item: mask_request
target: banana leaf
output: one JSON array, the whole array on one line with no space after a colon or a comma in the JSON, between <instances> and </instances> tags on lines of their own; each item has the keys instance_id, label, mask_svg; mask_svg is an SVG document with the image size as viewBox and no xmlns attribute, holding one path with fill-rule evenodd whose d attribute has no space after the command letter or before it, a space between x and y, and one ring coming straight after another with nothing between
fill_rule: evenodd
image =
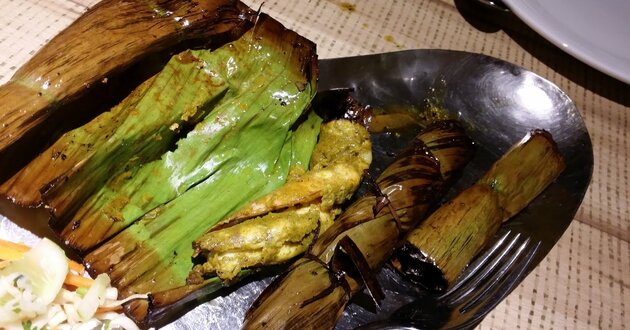
<instances>
[{"instance_id":1,"label":"banana leaf","mask_svg":"<svg viewBox=\"0 0 630 330\"><path fill-rule=\"evenodd\" d=\"M0 193L10 197L17 203L34 206L39 203L41 190L54 215L59 218L74 212L79 205L109 178L117 173L124 172L157 158L171 147L180 130L199 122L227 92L231 87L228 81L224 61L234 55L229 48L223 47L203 58L196 57L194 52L187 51L173 57L161 72L144 83L113 109L100 115L88 123L65 134L50 147L0 187Z\"/></svg>"},{"instance_id":2,"label":"banana leaf","mask_svg":"<svg viewBox=\"0 0 630 330\"><path fill-rule=\"evenodd\" d=\"M158 160L124 172L112 179L79 207L76 213L64 205L76 203L70 199L75 189L66 182L52 194L45 193L46 203L56 211L56 221L52 227L62 228L60 235L71 247L84 251L93 247L112 236L152 209L168 202L222 169L226 163L238 159L243 151L238 148L247 137L255 137L257 130L265 130L265 134L286 135L286 127L293 124L304 108L304 102L309 99L308 92L291 91L293 79L301 79L283 67L287 59L277 54L284 49L253 50L252 40L254 32L249 32L240 39L214 51L190 51L192 65L221 82L225 81L227 88L225 94L215 105L213 110L186 137L178 142L175 150L164 155ZM266 24L256 27L256 38L267 33ZM260 43L269 48L274 40L263 39ZM262 125L271 115L278 118L267 125ZM238 138L226 139L234 132L239 132ZM69 216L65 216L63 209L68 209ZM258 146L260 151L265 150L265 146ZM272 110L273 106L277 108L277 115Z\"/></svg>"},{"instance_id":3,"label":"banana leaf","mask_svg":"<svg viewBox=\"0 0 630 330\"><path fill-rule=\"evenodd\" d=\"M94 101L96 96L100 100L109 99L111 95L124 95L118 91L134 78L124 74L132 65L155 55L172 54L186 46L217 45L237 38L252 25L253 12L237 0L205 0L193 1L171 0L128 1L104 0L97 4L49 42L31 59L18 70L8 83L0 87L0 123L3 128L0 132L0 180L5 181L14 171L16 166L24 165L24 155L43 147L57 127L94 112L98 105Z\"/></svg>"},{"instance_id":4,"label":"banana leaf","mask_svg":"<svg viewBox=\"0 0 630 330\"><path fill-rule=\"evenodd\" d=\"M293 160L293 155L306 155L296 151L313 145L314 137L294 142L294 135L317 135L308 119L294 133L291 129L306 110L315 92L317 79L315 45L265 15L261 15L255 28L242 37L248 44L247 51L228 60L228 67L238 66L249 57L261 53L265 58L258 58L243 86L249 87L232 100L226 97L225 103L234 112L216 117L209 116L214 120L202 122L179 143L177 149L156 162L165 164L171 168L212 168L218 158L222 162L213 170L199 177L198 182L170 201L151 209L137 220L84 256L84 261L92 274L107 272L123 296L138 292L157 292L185 286L185 280L192 266L192 240L205 232L219 220L248 201L261 196L283 184L293 163L308 164L308 159ZM201 152L201 148L209 148L207 162L190 166L187 162L196 157L181 157L179 162L163 162L173 156L189 139L196 139L196 151ZM150 175L142 185L149 187L167 186L168 193L177 192L178 185L170 185L169 176ZM299 131L302 126L308 133ZM231 127L221 132L223 126ZM238 49L238 45L227 45Z\"/></svg>"},{"instance_id":5,"label":"banana leaf","mask_svg":"<svg viewBox=\"0 0 630 330\"><path fill-rule=\"evenodd\" d=\"M347 113L340 109L331 110L330 104L322 104L316 101L329 94L330 90L318 94L312 104L312 112L293 135L294 139L312 146L317 142L306 173L299 170L291 173L291 180L272 192L249 202L213 227L210 231L220 230L237 222L236 226L256 214L267 214L271 208L281 214L293 207L303 208L314 194L314 204L322 201L320 186L302 185L308 175L319 170L333 168L338 160L348 160L340 154L341 149L346 151L345 155L358 163L351 166L363 167L368 164L360 164L366 161L366 146L370 149L367 153L371 154L370 143L364 140L360 145L355 145L359 136L364 135L360 132L351 132L359 123L349 125L338 118L345 118L349 112L362 116L368 116L370 108L354 104L345 104ZM175 288L151 293L151 301L141 300L132 301L125 306L126 313L144 327L160 327L180 316L202 302L215 297L231 289L232 285L257 273L273 273L277 271L274 266L257 264L256 266L241 270L236 277L226 280L212 274L208 277L187 278L187 285ZM322 123L321 116L335 122L323 124L318 138L310 132ZM309 148L294 148L294 159L308 159L299 155ZM203 262L203 257L193 257L193 263ZM322 233L324 225L320 224L317 232ZM274 239L273 233L263 239ZM326 145L334 141L338 142L334 146ZM339 178L346 184L349 178ZM334 154L338 155L340 159L329 157ZM302 193L306 194L309 198L303 198ZM310 242L310 236L303 238ZM335 193L337 198L341 198L340 194ZM325 216L320 213L319 217ZM357 155L358 150L362 151Z\"/></svg>"}]
</instances>

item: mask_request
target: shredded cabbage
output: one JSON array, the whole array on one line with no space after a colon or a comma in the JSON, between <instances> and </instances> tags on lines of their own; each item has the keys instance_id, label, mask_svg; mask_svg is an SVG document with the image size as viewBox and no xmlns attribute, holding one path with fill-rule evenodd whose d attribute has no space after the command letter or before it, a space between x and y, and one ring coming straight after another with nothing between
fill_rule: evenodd
<instances>
[{"instance_id":1,"label":"shredded cabbage","mask_svg":"<svg viewBox=\"0 0 630 330\"><path fill-rule=\"evenodd\" d=\"M66 276L68 272L68 260L63 250L50 240L44 238L37 243L33 248L25 253L23 258L12 262L0 271L0 275L4 275L16 273L22 274L30 280L32 288L32 293L36 295L40 303L47 305L52 302L63 285Z\"/></svg>"},{"instance_id":2,"label":"shredded cabbage","mask_svg":"<svg viewBox=\"0 0 630 330\"><path fill-rule=\"evenodd\" d=\"M24 254L23 258L11 262L0 270L0 329L12 330L67 329L77 330L88 329L138 329L135 323L125 315L108 310L132 299L142 298L146 299L146 295L135 295L124 300L117 300L118 293L116 288L111 287L109 277L105 274L98 275L90 288L80 288L73 292L62 287L69 270L68 260L62 249L47 239L42 239L37 245ZM103 309L108 311L99 311L99 307Z\"/></svg>"}]
</instances>

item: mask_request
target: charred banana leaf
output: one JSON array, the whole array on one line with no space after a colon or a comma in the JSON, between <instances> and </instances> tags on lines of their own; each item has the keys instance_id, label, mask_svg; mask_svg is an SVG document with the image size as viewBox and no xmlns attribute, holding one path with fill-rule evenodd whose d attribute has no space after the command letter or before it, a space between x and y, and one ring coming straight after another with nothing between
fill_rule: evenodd
<instances>
[{"instance_id":1,"label":"charred banana leaf","mask_svg":"<svg viewBox=\"0 0 630 330\"><path fill-rule=\"evenodd\" d=\"M305 251L317 234L325 232L332 224L334 219L340 212L340 205L349 199L360 185L364 171L368 169L371 162L371 145L369 133L363 125L346 120L335 120L322 125L319 141L313 152L309 171L292 178L280 188L247 205L193 242L194 253L193 257L203 256L204 262L195 266L189 277L189 284L201 281L204 276L218 276L224 280L231 280L244 268L264 266L285 262Z\"/></svg>"},{"instance_id":2,"label":"charred banana leaf","mask_svg":"<svg viewBox=\"0 0 630 330\"><path fill-rule=\"evenodd\" d=\"M72 197L76 188L65 181L51 193L47 192L44 196L49 207L55 211L56 221L53 228L61 228L61 237L76 250L86 251L113 236L151 210L176 198L193 186L226 169L225 165L238 159L244 150L239 145L256 136L258 130L265 130L264 135L276 133L281 137L287 136L287 130L297 119L305 108L312 95L310 90L299 91L292 85L296 81L302 84L303 77L284 68L287 58L282 53L287 46L277 47L274 43L280 40L268 24L258 24L255 31L248 32L240 39L214 51L193 51L186 53L198 70L220 81L225 81L226 88L221 99L213 104L213 110L185 138L178 141L176 149L163 155L160 159L144 164L141 168L133 167L110 180L74 211L72 206L82 201ZM293 68L301 68L306 65L304 56L293 59ZM257 153L274 152L270 143L268 146L259 146ZM266 22L267 18L261 18L260 23ZM262 38L258 42L252 38ZM275 116L277 120L269 122ZM286 152L295 152L290 148Z\"/></svg>"},{"instance_id":3,"label":"charred banana leaf","mask_svg":"<svg viewBox=\"0 0 630 330\"><path fill-rule=\"evenodd\" d=\"M145 293L172 290L186 285L186 278L192 266L192 241L206 232L220 220L246 203L275 189L285 182L291 165L295 163L306 164L308 159L294 160L292 156L311 154L293 150L311 147L314 137L298 141L293 140L294 135L301 135L301 127L305 127L309 135L319 133L308 125L300 125L297 132L290 130L306 110L315 92L317 75L315 45L286 28L268 16L261 15L254 30L243 36L251 43L249 52L229 60L227 65L238 65L245 57L260 53L266 56L264 61L259 61L248 85L248 97L228 101L235 114L213 118L210 122L203 121L184 139L173 153L166 154L162 159L171 159L187 138L197 139L205 133L219 132L223 126L233 127L220 136L220 144L211 133L198 141L209 144L209 162L194 165L195 170L183 177L175 171L175 183L213 167L221 159L219 166L200 177L199 182L165 204L156 207L84 256L84 261L92 274L107 272L115 285L123 296L139 292ZM172 176L147 176L147 180L156 180L142 184L152 187L173 185ZM184 162L166 163L172 169L186 167L192 164ZM195 287L184 287L173 300L190 292ZM197 149L191 148L189 152L200 152L206 145L199 143ZM169 194L177 190L171 186L165 188Z\"/></svg>"},{"instance_id":4,"label":"charred banana leaf","mask_svg":"<svg viewBox=\"0 0 630 330\"><path fill-rule=\"evenodd\" d=\"M513 147L475 184L442 206L417 228L410 232L403 246L395 253L392 264L409 279L433 291L440 292L448 288L467 265L483 248L496 233L501 223L507 220L522 210L552 182L564 169L564 162L550 134L544 131L533 131L529 136Z\"/></svg>"},{"instance_id":5,"label":"charred banana leaf","mask_svg":"<svg viewBox=\"0 0 630 330\"><path fill-rule=\"evenodd\" d=\"M252 12L236 0L207 0L185 1L178 0L132 1L106 0L98 3L48 43L28 62L18 70L8 83L0 87L0 123L3 128L0 132L0 160L10 148L12 154L24 153L23 138L36 130L40 141L32 138L27 141L41 147L47 136L41 132L51 133L59 122L71 121L62 114L71 110L67 105L77 101L90 92L105 88L104 96L113 93L107 86L115 86L119 80L119 76L131 65L153 54L169 52L179 48L189 40L189 45L204 45L237 38L251 25ZM0 174L7 175L11 162L1 161ZM94 102L85 99L85 104L91 104L94 108ZM83 113L89 111L86 106L78 112ZM0 176L0 181L8 178Z\"/></svg>"},{"instance_id":6,"label":"charred banana leaf","mask_svg":"<svg viewBox=\"0 0 630 330\"><path fill-rule=\"evenodd\" d=\"M277 328L297 329L301 328L332 329L351 297L366 285L376 300L380 297L378 286L371 276L389 257L403 234L421 220L432 204L439 200L453 171L463 168L472 156L473 150L472 142L466 137L459 125L452 121L442 121L429 126L414 140L412 146L401 154L377 179L378 193L363 197L351 205L330 228L319 237L305 256L294 263L285 274L278 277L261 295L246 314L245 325L246 329Z\"/></svg>"},{"instance_id":7,"label":"charred banana leaf","mask_svg":"<svg viewBox=\"0 0 630 330\"><path fill-rule=\"evenodd\" d=\"M100 115L88 123L65 134L50 147L0 187L0 193L21 205L37 206L40 202L42 192L55 217L60 218L70 214L107 180L118 173L130 171L137 166L158 158L173 144L178 132L184 128L195 124L205 117L220 100L234 89L234 84L229 78L224 62L236 54L230 47L223 47L213 52L187 51L173 57L159 74L145 82L113 109Z\"/></svg>"},{"instance_id":8,"label":"charred banana leaf","mask_svg":"<svg viewBox=\"0 0 630 330\"><path fill-rule=\"evenodd\" d=\"M284 224L281 229L285 229L288 218L282 214L286 211L292 214L303 206L321 208L323 199L327 200L326 204L334 204L334 199L343 198L345 187L353 181L342 177L343 185L336 184L328 185L322 183L330 183L330 178L325 177L330 174L346 174L334 171L337 167L337 162L344 164L352 163L354 167L364 167L370 162L371 152L362 119L369 115L370 109L353 100L345 103L338 108L319 101L330 94L328 90L318 94L311 104L312 108L318 115L311 114L300 126L293 136L297 141L309 141L309 146L317 144L310 161L309 170L320 174L310 177L305 172L306 166L294 168L289 175L287 183L280 188L254 201L247 204L213 227L219 232L236 226L241 222L247 222L261 215L279 219ZM242 269L238 275L227 281L216 276L205 279L201 276L189 276L187 285L163 291L151 292L151 303L139 300L130 302L126 307L127 313L145 327L159 327L194 307L196 301L218 295L224 286L238 281L261 268ZM296 253L295 249L304 250L300 243L310 243L311 235L306 235L298 244L276 239L277 247ZM330 122L323 125L318 142L309 131L319 128L322 120L320 116L327 118ZM350 169L351 173L358 178L361 174L355 169ZM318 212L316 222L322 221L323 212ZM330 189L342 189L341 194L334 194ZM337 118L351 118L354 124ZM309 159L295 154L292 158ZM294 148L300 154L307 150ZM348 170L347 166L338 167ZM301 216L300 221L306 220Z\"/></svg>"}]
</instances>

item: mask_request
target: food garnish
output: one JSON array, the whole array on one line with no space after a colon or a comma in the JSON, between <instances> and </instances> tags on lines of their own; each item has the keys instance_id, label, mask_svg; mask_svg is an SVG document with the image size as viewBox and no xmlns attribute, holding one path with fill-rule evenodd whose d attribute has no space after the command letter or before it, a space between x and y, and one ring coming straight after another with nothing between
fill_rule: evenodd
<instances>
[{"instance_id":1,"label":"food garnish","mask_svg":"<svg viewBox=\"0 0 630 330\"><path fill-rule=\"evenodd\" d=\"M32 249L26 246L8 241L0 240L0 258L3 262L0 267L0 329L76 329L89 327L89 329L138 329L137 325L122 313L122 304L134 299L148 299L147 295L135 295L123 300L118 300L118 290L110 285L109 277L105 274L100 274L93 280L83 276L83 268L75 262L68 259L62 249L50 240L43 238Z\"/></svg>"}]
</instances>

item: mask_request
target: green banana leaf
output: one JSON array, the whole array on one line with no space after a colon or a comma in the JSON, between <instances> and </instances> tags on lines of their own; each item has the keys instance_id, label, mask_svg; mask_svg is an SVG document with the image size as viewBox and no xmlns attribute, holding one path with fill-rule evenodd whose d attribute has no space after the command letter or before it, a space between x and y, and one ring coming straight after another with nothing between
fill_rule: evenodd
<instances>
[{"instance_id":1,"label":"green banana leaf","mask_svg":"<svg viewBox=\"0 0 630 330\"><path fill-rule=\"evenodd\" d=\"M183 139L179 141L176 149L163 155L161 159L143 166L122 183L112 198L134 202L121 204L120 231L101 245L83 258L92 273L108 272L113 282L124 295L140 292L156 292L182 286L192 266L192 241L210 228L218 221L247 202L263 195L283 184L293 164L307 164L313 146L318 132L317 118L311 115L294 130L295 125L308 107L316 89L315 46L266 16L261 16L255 28L237 41L226 46L238 50L226 63L228 68L239 68L239 74L230 75L227 81L238 81L212 112ZM113 190L122 178L113 178L106 187ZM192 53L203 59L203 51ZM73 232L71 223L68 232ZM110 219L99 220L110 223Z\"/></svg>"},{"instance_id":2,"label":"green banana leaf","mask_svg":"<svg viewBox=\"0 0 630 330\"><path fill-rule=\"evenodd\" d=\"M228 87L223 75L209 75L206 71L199 69L199 62L191 60L190 52L173 57L161 72L144 83L118 105L86 124L65 134L49 148L0 187L0 193L10 197L19 203L34 206L40 202L40 190L44 191L45 198L56 216L63 219L77 207L112 175L125 171L124 163L131 167L158 158L172 145L177 135L176 128L193 125L205 117L215 103L222 98ZM224 69L220 64L231 55L224 52L218 52L207 58L208 66Z\"/></svg>"},{"instance_id":3,"label":"green banana leaf","mask_svg":"<svg viewBox=\"0 0 630 330\"><path fill-rule=\"evenodd\" d=\"M201 50L188 52L186 56L190 63L212 76L219 82L226 82L226 93L211 112L183 139L178 142L175 150L164 155L160 159L130 171L126 171L110 181L86 201L70 219L64 219L61 235L71 246L81 251L88 250L112 236L155 207L167 203L198 183L215 174L232 158L239 158L243 150L235 149L245 137L241 132L261 129L277 138L281 137L301 113L311 97L307 91L299 91L294 79L295 74L285 68L286 58L279 56L272 43L256 50L250 32L238 40L213 51ZM235 133L239 131L239 137L235 139L225 139ZM275 116L273 122L267 124L263 121ZM277 107L278 115L271 111L271 107ZM266 40L262 40L258 45L265 45ZM262 153L263 147L255 150Z\"/></svg>"}]
</instances>

